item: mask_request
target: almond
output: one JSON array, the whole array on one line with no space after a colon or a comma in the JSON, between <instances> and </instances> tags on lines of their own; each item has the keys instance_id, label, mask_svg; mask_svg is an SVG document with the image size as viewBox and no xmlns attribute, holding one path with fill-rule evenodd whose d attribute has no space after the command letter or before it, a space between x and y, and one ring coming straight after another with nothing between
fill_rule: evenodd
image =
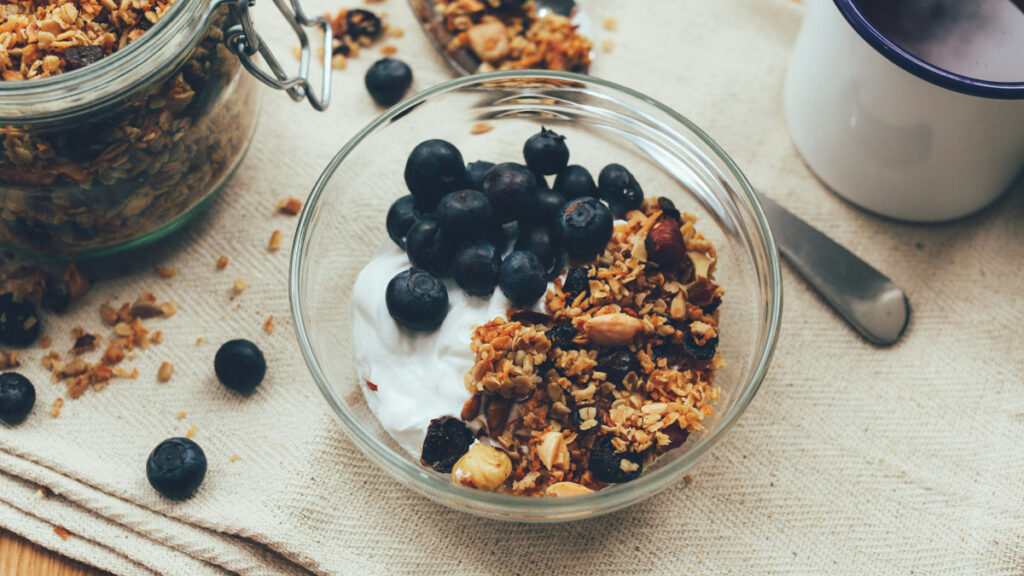
<instances>
[{"instance_id":1,"label":"almond","mask_svg":"<svg viewBox=\"0 0 1024 576\"><path fill-rule=\"evenodd\" d=\"M563 470L569 470L570 460L568 449L561 432L556 432L552 431L544 434L541 438L541 441L537 448L537 456L548 470L555 468Z\"/></svg>"},{"instance_id":2,"label":"almond","mask_svg":"<svg viewBox=\"0 0 1024 576\"><path fill-rule=\"evenodd\" d=\"M593 493L594 491L577 483L565 481L566 482L558 482L551 485L546 489L547 496L560 497L575 496Z\"/></svg>"},{"instance_id":3,"label":"almond","mask_svg":"<svg viewBox=\"0 0 1024 576\"><path fill-rule=\"evenodd\" d=\"M648 260L663 265L679 262L686 255L686 245L678 224L672 220L666 219L658 222L651 228L645 241L645 245Z\"/></svg>"},{"instance_id":4,"label":"almond","mask_svg":"<svg viewBox=\"0 0 1024 576\"><path fill-rule=\"evenodd\" d=\"M460 416L463 421L468 422L474 419L479 414L481 405L481 394L475 394L464 404Z\"/></svg>"},{"instance_id":5,"label":"almond","mask_svg":"<svg viewBox=\"0 0 1024 576\"><path fill-rule=\"evenodd\" d=\"M593 317L585 323L585 332L587 336L593 343L604 346L616 347L629 345L633 340L643 329L643 323L638 319L623 313L613 313Z\"/></svg>"},{"instance_id":6,"label":"almond","mask_svg":"<svg viewBox=\"0 0 1024 576\"><path fill-rule=\"evenodd\" d=\"M495 437L501 434L507 421L510 405L510 401L504 398L491 396L489 399L485 408L485 413L488 430L490 436Z\"/></svg>"}]
</instances>

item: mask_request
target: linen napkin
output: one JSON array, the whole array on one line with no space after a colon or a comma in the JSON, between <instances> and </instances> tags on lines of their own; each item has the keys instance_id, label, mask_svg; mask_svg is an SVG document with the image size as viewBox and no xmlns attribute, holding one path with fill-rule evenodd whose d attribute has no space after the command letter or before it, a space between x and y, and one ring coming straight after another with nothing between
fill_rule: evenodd
<instances>
[{"instance_id":1,"label":"linen napkin","mask_svg":"<svg viewBox=\"0 0 1024 576\"><path fill-rule=\"evenodd\" d=\"M279 199L305 196L334 152L379 112L363 88L363 72L378 56L372 48L335 73L334 102L325 114L264 88L262 115L249 155L228 187L207 212L161 244L131 256L81 265L95 285L68 315L46 317L45 331L58 351L71 348L71 327L99 328L99 305L133 300L143 289L180 304L176 316L149 321L165 338L132 361L141 375L66 401L58 418L48 415L51 403L65 392L40 365L41 349L22 352L22 372L34 382L39 396L34 413L19 427L0 426L0 526L65 555L120 575L510 573L651 574L1020 574L1024 561L1024 329L1024 269L1016 255L1024 239L1024 197L1019 186L982 213L948 225L909 225L867 215L829 193L802 163L788 136L780 105L784 71L804 8L791 0L580 0L593 19L597 56L591 73L635 88L673 107L705 129L733 157L755 185L893 277L909 294L915 313L904 341L885 350L864 343L788 269L784 269L785 307L782 334L767 381L730 436L693 468L687 480L628 510L574 523L541 526L481 520L430 502L393 481L346 439L308 374L294 338L287 299L287 249L273 254L265 248L274 229L292 237L296 219L274 213ZM165 501L146 483L145 459L157 442L193 428L210 461L206 481L192 499ZM243 398L225 391L212 374L213 355L221 342L241 336L255 341L266 353L269 375L254 395ZM386 40L414 70L416 90L452 77L400 0L371 4L406 35ZM286 55L294 41L269 2L257 5L259 30ZM311 13L360 6L357 1L302 0ZM170 382L157 382L157 368L166 360L176 367ZM176 269L173 279L154 274L157 265ZM234 279L244 279L248 289L233 298ZM272 314L277 330L267 334L261 327ZM601 26L606 16L619 23L614 32ZM223 272L214 265L222 254L230 259Z\"/></svg>"}]
</instances>

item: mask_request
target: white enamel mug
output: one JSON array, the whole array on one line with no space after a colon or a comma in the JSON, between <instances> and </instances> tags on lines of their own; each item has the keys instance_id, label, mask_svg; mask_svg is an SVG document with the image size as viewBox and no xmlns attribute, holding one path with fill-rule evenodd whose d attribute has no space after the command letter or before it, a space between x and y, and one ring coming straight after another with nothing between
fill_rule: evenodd
<instances>
[{"instance_id":1,"label":"white enamel mug","mask_svg":"<svg viewBox=\"0 0 1024 576\"><path fill-rule=\"evenodd\" d=\"M927 63L899 47L866 20L852 0L805 0L807 10L788 68L784 98L785 114L794 142L810 168L837 194L868 210L893 218L917 221L941 221L967 215L989 204L1007 189L1024 167L1024 82L1007 83L983 81L955 74Z\"/></svg>"}]
</instances>

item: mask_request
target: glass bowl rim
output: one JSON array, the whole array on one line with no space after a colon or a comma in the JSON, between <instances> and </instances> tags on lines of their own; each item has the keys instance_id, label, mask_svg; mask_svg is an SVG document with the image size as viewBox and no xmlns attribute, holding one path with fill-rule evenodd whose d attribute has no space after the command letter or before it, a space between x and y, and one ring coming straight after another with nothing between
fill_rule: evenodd
<instances>
[{"instance_id":1,"label":"glass bowl rim","mask_svg":"<svg viewBox=\"0 0 1024 576\"><path fill-rule=\"evenodd\" d=\"M438 84L418 93L386 111L361 129L337 152L319 177L301 211L291 251L289 270L289 297L296 334L303 357L321 392L350 436L365 452L367 448L385 461L392 473L399 471L405 485L413 484L416 491L436 497L438 490L457 502L459 508L497 517L504 516L494 508L536 513L543 517L563 515L568 517L605 510L610 511L633 500L638 493L655 493L677 479L680 472L696 462L721 440L745 411L762 384L777 343L782 311L782 285L778 253L766 216L749 182L732 159L701 129L688 119L662 103L630 88L596 77L564 72L528 70L494 72L458 78ZM307 239L310 223L323 192L337 169L353 150L380 127L405 114L433 96L469 86L510 79L556 80L591 84L635 98L667 114L682 125L708 146L740 184L741 196L753 211L757 228L764 240L770 289L768 327L765 345L759 352L753 372L731 412L695 446L674 462L626 484L614 485L589 495L557 498L533 498L472 489L449 482L438 482L436 487L422 482L423 467L400 455L364 429L332 387L317 362L304 324L299 282L303 262L302 252Z\"/></svg>"}]
</instances>

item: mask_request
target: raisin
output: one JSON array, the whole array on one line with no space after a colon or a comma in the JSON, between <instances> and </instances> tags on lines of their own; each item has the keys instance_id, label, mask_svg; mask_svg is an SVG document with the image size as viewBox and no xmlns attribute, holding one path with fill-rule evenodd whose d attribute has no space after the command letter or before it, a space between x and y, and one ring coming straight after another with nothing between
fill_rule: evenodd
<instances>
[{"instance_id":1,"label":"raisin","mask_svg":"<svg viewBox=\"0 0 1024 576\"><path fill-rule=\"evenodd\" d=\"M62 313L68 308L71 299L67 283L61 279L50 276L46 276L41 301L42 306L47 309L55 312Z\"/></svg>"},{"instance_id":2,"label":"raisin","mask_svg":"<svg viewBox=\"0 0 1024 576\"><path fill-rule=\"evenodd\" d=\"M569 324L558 324L547 331L546 336L551 343L553 347L559 348L563 350L574 350L578 348L573 341L577 334L576 328Z\"/></svg>"},{"instance_id":3,"label":"raisin","mask_svg":"<svg viewBox=\"0 0 1024 576\"><path fill-rule=\"evenodd\" d=\"M634 354L627 350L620 350L611 354L602 360L597 366L598 370L606 374L607 381L617 385L621 385L622 381L629 372L634 372L639 373L642 369L640 363Z\"/></svg>"},{"instance_id":4,"label":"raisin","mask_svg":"<svg viewBox=\"0 0 1024 576\"><path fill-rule=\"evenodd\" d=\"M678 222L681 220L681 214L672 201L664 197L659 197L658 202L663 214L663 217L670 218Z\"/></svg>"},{"instance_id":5,"label":"raisin","mask_svg":"<svg viewBox=\"0 0 1024 576\"><path fill-rule=\"evenodd\" d=\"M563 292L570 296L570 293L574 299L579 293L584 293L589 291L589 266L572 266L568 272L562 288Z\"/></svg>"},{"instance_id":6,"label":"raisin","mask_svg":"<svg viewBox=\"0 0 1024 576\"><path fill-rule=\"evenodd\" d=\"M689 432L676 425L673 425L661 430L669 437L669 443L665 448L666 450L673 449L680 446L685 442L689 435Z\"/></svg>"},{"instance_id":7,"label":"raisin","mask_svg":"<svg viewBox=\"0 0 1024 576\"><path fill-rule=\"evenodd\" d=\"M704 361L712 359L716 353L718 342L718 337L716 336L710 339L703 345L698 345L693 334L688 333L683 339L683 347L687 354L697 360Z\"/></svg>"},{"instance_id":8,"label":"raisin","mask_svg":"<svg viewBox=\"0 0 1024 576\"><path fill-rule=\"evenodd\" d=\"M104 51L102 47L98 46L73 46L65 49L64 56L66 64L65 68L69 71L78 69L101 60L104 56Z\"/></svg>"},{"instance_id":9,"label":"raisin","mask_svg":"<svg viewBox=\"0 0 1024 576\"><path fill-rule=\"evenodd\" d=\"M40 322L34 304L25 300L15 301L13 293L0 294L0 343L12 346L26 346L34 342L40 333Z\"/></svg>"},{"instance_id":10,"label":"raisin","mask_svg":"<svg viewBox=\"0 0 1024 576\"><path fill-rule=\"evenodd\" d=\"M347 12L346 17L346 29L347 33L354 41L364 37L373 40L380 36L382 29L381 21L376 15L369 11L360 9L352 9Z\"/></svg>"},{"instance_id":11,"label":"raisin","mask_svg":"<svg viewBox=\"0 0 1024 576\"><path fill-rule=\"evenodd\" d=\"M616 452L612 442L614 436L609 434L598 438L594 443L589 456L588 468L595 479L607 483L624 483L635 479L641 475L643 467L643 454L632 452ZM635 470L627 471L623 469L622 460L626 460L636 465Z\"/></svg>"},{"instance_id":12,"label":"raisin","mask_svg":"<svg viewBox=\"0 0 1024 576\"><path fill-rule=\"evenodd\" d=\"M475 439L473 432L461 420L448 416L444 416L431 421L423 443L421 456L422 462L439 472L446 473L451 472L454 465L468 450Z\"/></svg>"}]
</instances>

